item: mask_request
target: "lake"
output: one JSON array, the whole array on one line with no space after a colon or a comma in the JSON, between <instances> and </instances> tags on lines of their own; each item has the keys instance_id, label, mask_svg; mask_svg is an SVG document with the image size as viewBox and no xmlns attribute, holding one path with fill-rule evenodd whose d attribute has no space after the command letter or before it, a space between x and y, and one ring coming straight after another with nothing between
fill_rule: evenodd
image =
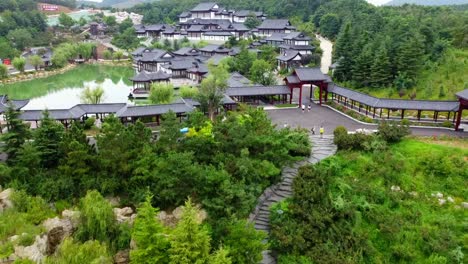
<instances>
[{"instance_id":1,"label":"lake","mask_svg":"<svg viewBox=\"0 0 468 264\"><path fill-rule=\"evenodd\" d=\"M125 66L95 65L80 65L73 69L64 73L45 78L5 85L0 85L0 94L6 94L12 99L30 99L30 101L22 110L61 109L67 109L77 104L81 103L80 95L85 87L89 87L94 88L100 85L105 91L102 103L127 103L129 94L132 88L132 82L128 79L134 75L134 71L131 67Z\"/></svg>"}]
</instances>

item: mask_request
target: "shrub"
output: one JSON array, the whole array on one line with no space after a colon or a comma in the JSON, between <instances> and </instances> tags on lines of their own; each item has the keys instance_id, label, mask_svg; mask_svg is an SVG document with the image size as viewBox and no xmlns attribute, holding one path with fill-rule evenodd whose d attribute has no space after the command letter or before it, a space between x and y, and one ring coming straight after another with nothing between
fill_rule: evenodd
<instances>
[{"instance_id":1,"label":"shrub","mask_svg":"<svg viewBox=\"0 0 468 264\"><path fill-rule=\"evenodd\" d=\"M90 129L94 126L96 119L95 117L89 117L89 118L85 120L84 124L84 128L85 130Z\"/></svg>"},{"instance_id":2,"label":"shrub","mask_svg":"<svg viewBox=\"0 0 468 264\"><path fill-rule=\"evenodd\" d=\"M55 208L56 212L60 213L66 209L69 208L73 207L72 206L68 201L64 200L59 200L55 202Z\"/></svg>"},{"instance_id":3,"label":"shrub","mask_svg":"<svg viewBox=\"0 0 468 264\"><path fill-rule=\"evenodd\" d=\"M196 88L191 87L187 86L182 86L179 91L180 96L183 98L194 98L198 93L198 89Z\"/></svg>"},{"instance_id":4,"label":"shrub","mask_svg":"<svg viewBox=\"0 0 468 264\"><path fill-rule=\"evenodd\" d=\"M292 131L289 134L287 138L288 141L287 145L289 149L289 154L292 156L306 156L310 155L311 147L311 146L308 135L308 131L304 129L296 129Z\"/></svg>"},{"instance_id":5,"label":"shrub","mask_svg":"<svg viewBox=\"0 0 468 264\"><path fill-rule=\"evenodd\" d=\"M3 79L8 77L8 70L6 66L2 64L0 64L0 79Z\"/></svg>"},{"instance_id":6,"label":"shrub","mask_svg":"<svg viewBox=\"0 0 468 264\"><path fill-rule=\"evenodd\" d=\"M9 241L7 242L0 242L0 259L3 259L8 257L12 254L14 253L14 248L13 244Z\"/></svg>"},{"instance_id":7,"label":"shrub","mask_svg":"<svg viewBox=\"0 0 468 264\"><path fill-rule=\"evenodd\" d=\"M23 246L29 246L33 244L35 240L35 235L33 234L25 233L20 236L18 241L18 245Z\"/></svg>"},{"instance_id":8,"label":"shrub","mask_svg":"<svg viewBox=\"0 0 468 264\"><path fill-rule=\"evenodd\" d=\"M401 141L404 136L409 135L410 131L408 125L404 124L403 122L399 124L384 121L379 124L378 128L379 132L378 133L386 142L391 143L395 143Z\"/></svg>"},{"instance_id":9,"label":"shrub","mask_svg":"<svg viewBox=\"0 0 468 264\"><path fill-rule=\"evenodd\" d=\"M447 120L443 122L442 125L443 127L452 128L453 127L453 123L451 121Z\"/></svg>"},{"instance_id":10,"label":"shrub","mask_svg":"<svg viewBox=\"0 0 468 264\"><path fill-rule=\"evenodd\" d=\"M337 146L339 150L356 150L371 149L371 144L370 142L374 140L374 135L366 135L362 133L348 134L347 129L339 125L334 131L334 142Z\"/></svg>"},{"instance_id":11,"label":"shrub","mask_svg":"<svg viewBox=\"0 0 468 264\"><path fill-rule=\"evenodd\" d=\"M102 244L97 241L93 240L87 241L82 244L78 242L74 242L72 238L66 238L63 242L59 248L57 255L55 256L48 257L45 262L47 264L60 264L64 263L71 264L96 263L104 264L113 263L112 259L105 244Z\"/></svg>"},{"instance_id":12,"label":"shrub","mask_svg":"<svg viewBox=\"0 0 468 264\"><path fill-rule=\"evenodd\" d=\"M81 223L77 231L77 238L82 241L91 240L98 240L104 242L110 242L115 238L116 230L116 225L112 207L108 201L104 199L98 191L94 190L88 192L85 197L81 199L80 207L81 215Z\"/></svg>"},{"instance_id":13,"label":"shrub","mask_svg":"<svg viewBox=\"0 0 468 264\"><path fill-rule=\"evenodd\" d=\"M44 200L40 197L33 197L26 194L26 192L21 190L22 191L15 191L12 196L12 200L15 206L15 211L26 214L24 216L27 221L36 224L38 224L50 216L53 215L52 211Z\"/></svg>"}]
</instances>

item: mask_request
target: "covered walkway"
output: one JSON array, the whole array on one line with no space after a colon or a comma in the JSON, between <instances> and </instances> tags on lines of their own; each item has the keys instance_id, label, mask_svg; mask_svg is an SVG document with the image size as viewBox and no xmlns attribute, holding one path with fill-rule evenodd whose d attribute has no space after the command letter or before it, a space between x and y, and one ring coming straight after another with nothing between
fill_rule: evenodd
<instances>
[{"instance_id":1,"label":"covered walkway","mask_svg":"<svg viewBox=\"0 0 468 264\"><path fill-rule=\"evenodd\" d=\"M420 121L423 110L433 112L433 121L438 122L440 113L447 113L446 118L455 124L455 129L458 130L461 122L462 110L468 108L468 89L457 94L459 101L412 100L378 98L346 88L334 84L329 76L321 72L319 68L296 68L292 74L284 79L292 94L294 89L299 89L299 105L302 105L302 93L304 85L318 86L319 90L319 104L321 105L323 101L327 101L329 97L329 92L331 95L331 99L345 106L353 109L357 109L360 113L367 115L371 114L374 119L378 113L378 118L382 118L383 110L387 110L387 119L390 119L390 111L400 111L400 118L403 119L408 111L417 111L417 115L416 119ZM313 89L311 87L310 92L310 98L312 98Z\"/></svg>"}]
</instances>

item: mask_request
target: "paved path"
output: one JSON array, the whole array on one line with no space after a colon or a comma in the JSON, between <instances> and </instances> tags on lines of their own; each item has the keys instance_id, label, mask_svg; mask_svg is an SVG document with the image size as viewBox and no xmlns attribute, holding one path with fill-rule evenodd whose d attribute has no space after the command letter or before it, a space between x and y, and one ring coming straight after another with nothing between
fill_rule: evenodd
<instances>
[{"instance_id":1,"label":"paved path","mask_svg":"<svg viewBox=\"0 0 468 264\"><path fill-rule=\"evenodd\" d=\"M269 228L270 206L274 203L282 200L292 195L292 185L294 177L297 176L299 166L300 167L309 164L314 164L332 155L336 152L336 147L333 143L333 135L326 135L322 138L317 135L311 135L310 137L312 144L312 152L309 158L300 162L296 162L293 166L284 168L282 172L281 182L266 189L259 199L256 207L249 217L249 220L254 223L255 229L269 232ZM273 264L277 262L271 255L269 250L263 252L263 257L262 264Z\"/></svg>"}]
</instances>

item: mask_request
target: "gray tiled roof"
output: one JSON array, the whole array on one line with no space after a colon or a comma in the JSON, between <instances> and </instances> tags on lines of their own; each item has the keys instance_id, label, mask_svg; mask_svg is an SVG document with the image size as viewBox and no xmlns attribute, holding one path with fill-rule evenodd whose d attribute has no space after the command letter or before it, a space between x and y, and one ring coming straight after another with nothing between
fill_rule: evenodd
<instances>
[{"instance_id":1,"label":"gray tiled roof","mask_svg":"<svg viewBox=\"0 0 468 264\"><path fill-rule=\"evenodd\" d=\"M262 24L257 28L260 29L284 29L290 26L290 23L288 19L267 19L262 22Z\"/></svg>"},{"instance_id":2,"label":"gray tiled roof","mask_svg":"<svg viewBox=\"0 0 468 264\"><path fill-rule=\"evenodd\" d=\"M291 93L290 89L287 86L283 85L278 85L274 86L261 86L239 87L231 87L227 88L226 93L227 95L232 96L247 96L266 95L270 95L289 94Z\"/></svg>"},{"instance_id":3,"label":"gray tiled roof","mask_svg":"<svg viewBox=\"0 0 468 264\"><path fill-rule=\"evenodd\" d=\"M6 111L10 103L13 105L15 110L18 110L22 108L27 104L29 103L29 99L23 100L9 100L7 95L0 95L0 113L2 113Z\"/></svg>"},{"instance_id":4,"label":"gray tiled roof","mask_svg":"<svg viewBox=\"0 0 468 264\"><path fill-rule=\"evenodd\" d=\"M205 26L203 25L191 25L187 30L187 32L196 32L203 31L205 30Z\"/></svg>"},{"instance_id":5,"label":"gray tiled roof","mask_svg":"<svg viewBox=\"0 0 468 264\"><path fill-rule=\"evenodd\" d=\"M204 35L211 36L232 36L232 33L224 31L207 31L209 32L205 32Z\"/></svg>"},{"instance_id":6,"label":"gray tiled roof","mask_svg":"<svg viewBox=\"0 0 468 264\"><path fill-rule=\"evenodd\" d=\"M312 68L306 67L302 67L300 68L296 68L295 71L296 74L301 81L320 81L327 80L327 79L326 75L322 73L319 67Z\"/></svg>"},{"instance_id":7,"label":"gray tiled roof","mask_svg":"<svg viewBox=\"0 0 468 264\"><path fill-rule=\"evenodd\" d=\"M249 79L237 72L232 72L234 73L231 73L227 81L228 87L237 87L248 86L252 86L252 83Z\"/></svg>"},{"instance_id":8,"label":"gray tiled roof","mask_svg":"<svg viewBox=\"0 0 468 264\"><path fill-rule=\"evenodd\" d=\"M282 44L278 47L285 49L297 50L302 51L310 51L315 50L315 47L308 45L294 45Z\"/></svg>"},{"instance_id":9,"label":"gray tiled roof","mask_svg":"<svg viewBox=\"0 0 468 264\"><path fill-rule=\"evenodd\" d=\"M227 57L229 56L221 54L220 54L216 54L212 56L208 59L208 61L213 63L214 66L215 64L215 66L219 64L221 60L222 60Z\"/></svg>"},{"instance_id":10,"label":"gray tiled roof","mask_svg":"<svg viewBox=\"0 0 468 264\"><path fill-rule=\"evenodd\" d=\"M298 51L294 50L286 50L278 56L276 58L281 61L289 61L296 57L298 55L302 56Z\"/></svg>"},{"instance_id":11,"label":"gray tiled roof","mask_svg":"<svg viewBox=\"0 0 468 264\"><path fill-rule=\"evenodd\" d=\"M164 68L172 69L173 70L181 70L193 68L195 61L193 58L189 57L185 57L185 58L178 59L170 61L171 62L167 65L163 65Z\"/></svg>"},{"instance_id":12,"label":"gray tiled roof","mask_svg":"<svg viewBox=\"0 0 468 264\"><path fill-rule=\"evenodd\" d=\"M421 100L388 99L382 99L378 98L356 91L345 88L335 85L331 85L328 87L328 91L348 98L361 103L372 107L390 109L418 110L429 111L457 111L460 104L456 101L443 101Z\"/></svg>"},{"instance_id":13,"label":"gray tiled roof","mask_svg":"<svg viewBox=\"0 0 468 264\"><path fill-rule=\"evenodd\" d=\"M284 41L284 37L288 34L284 33L273 33L272 35L266 38L265 37L265 41L266 41L283 42Z\"/></svg>"},{"instance_id":14,"label":"gray tiled roof","mask_svg":"<svg viewBox=\"0 0 468 264\"><path fill-rule=\"evenodd\" d=\"M146 82L158 80L166 80L170 79L171 76L170 75L163 72L162 71L152 72L141 71L133 77L129 79L136 82Z\"/></svg>"},{"instance_id":15,"label":"gray tiled roof","mask_svg":"<svg viewBox=\"0 0 468 264\"><path fill-rule=\"evenodd\" d=\"M301 32L292 32L288 34L284 37L284 39L293 40L310 40L312 39L303 33Z\"/></svg>"},{"instance_id":16,"label":"gray tiled roof","mask_svg":"<svg viewBox=\"0 0 468 264\"><path fill-rule=\"evenodd\" d=\"M210 44L206 46L199 49L200 51L207 52L213 52L220 47L222 46L214 44Z\"/></svg>"},{"instance_id":17,"label":"gray tiled roof","mask_svg":"<svg viewBox=\"0 0 468 264\"><path fill-rule=\"evenodd\" d=\"M241 17L245 17L249 16L252 12L255 16L259 17L264 15L264 13L262 12L246 10L239 10L234 13L234 16Z\"/></svg>"},{"instance_id":18,"label":"gray tiled roof","mask_svg":"<svg viewBox=\"0 0 468 264\"><path fill-rule=\"evenodd\" d=\"M116 115L118 117L131 117L152 116L161 115L166 113L170 111L177 113L185 113L190 112L194 109L183 103L179 103L175 104L166 104L158 105L136 106L128 106L121 109Z\"/></svg>"},{"instance_id":19,"label":"gray tiled roof","mask_svg":"<svg viewBox=\"0 0 468 264\"><path fill-rule=\"evenodd\" d=\"M177 17L182 18L192 17L190 16L192 15L188 12L183 12Z\"/></svg>"},{"instance_id":20,"label":"gray tiled roof","mask_svg":"<svg viewBox=\"0 0 468 264\"><path fill-rule=\"evenodd\" d=\"M467 100L468 100L468 89L464 89L466 90L463 90L457 93L456 94L457 97L460 98Z\"/></svg>"},{"instance_id":21,"label":"gray tiled roof","mask_svg":"<svg viewBox=\"0 0 468 264\"><path fill-rule=\"evenodd\" d=\"M199 55L199 51L197 49L190 47L183 47L178 50L173 52L174 54L184 56L190 55L191 56Z\"/></svg>"},{"instance_id":22,"label":"gray tiled roof","mask_svg":"<svg viewBox=\"0 0 468 264\"><path fill-rule=\"evenodd\" d=\"M115 113L126 105L126 103L104 103L100 104L78 104L71 109L75 108L79 108L84 111L85 114L107 113Z\"/></svg>"},{"instance_id":23,"label":"gray tiled roof","mask_svg":"<svg viewBox=\"0 0 468 264\"><path fill-rule=\"evenodd\" d=\"M199 12L204 11L208 11L212 10L216 3L212 2L207 2L203 3L200 3L191 10L192 11Z\"/></svg>"}]
</instances>

